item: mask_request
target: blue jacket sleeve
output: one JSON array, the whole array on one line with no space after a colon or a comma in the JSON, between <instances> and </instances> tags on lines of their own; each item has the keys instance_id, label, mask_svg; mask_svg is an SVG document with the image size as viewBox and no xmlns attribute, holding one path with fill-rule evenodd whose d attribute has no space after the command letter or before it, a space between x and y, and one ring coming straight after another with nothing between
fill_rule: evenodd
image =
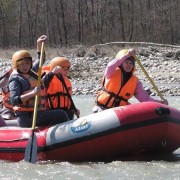
<instances>
[{"instance_id":1,"label":"blue jacket sleeve","mask_svg":"<svg viewBox=\"0 0 180 180\"><path fill-rule=\"evenodd\" d=\"M51 81L54 75L52 72L50 72L46 74L43 78L43 80L45 88L48 88Z\"/></svg>"},{"instance_id":2,"label":"blue jacket sleeve","mask_svg":"<svg viewBox=\"0 0 180 180\"><path fill-rule=\"evenodd\" d=\"M36 59L33 63L32 70L37 73L39 68L40 58L40 52L36 52L38 53L38 59ZM45 61L45 52L44 55L43 64Z\"/></svg>"},{"instance_id":3,"label":"blue jacket sleeve","mask_svg":"<svg viewBox=\"0 0 180 180\"><path fill-rule=\"evenodd\" d=\"M15 106L16 105L22 104L22 102L20 96L22 92L22 89L21 84L18 80L14 79L10 81L9 84L10 98L10 100L11 104Z\"/></svg>"}]
</instances>

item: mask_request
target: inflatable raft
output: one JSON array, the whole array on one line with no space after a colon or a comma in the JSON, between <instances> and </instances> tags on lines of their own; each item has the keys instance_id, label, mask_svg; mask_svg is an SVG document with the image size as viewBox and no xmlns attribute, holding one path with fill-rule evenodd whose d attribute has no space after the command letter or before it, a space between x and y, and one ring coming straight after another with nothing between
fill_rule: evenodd
<instances>
[{"instance_id":1,"label":"inflatable raft","mask_svg":"<svg viewBox=\"0 0 180 180\"><path fill-rule=\"evenodd\" d=\"M104 161L119 160L125 156L140 154L145 152L158 153L171 153L180 147L180 111L174 108L161 104L153 102L146 102L144 103L140 103L109 109L96 114L92 114L64 123L49 127L37 127L35 130L38 145L37 150L37 155L38 161L44 161L51 160L75 162L92 161ZM19 161L24 159L24 155L28 140L32 132L31 128L9 127L0 127L0 160Z\"/></svg>"}]
</instances>

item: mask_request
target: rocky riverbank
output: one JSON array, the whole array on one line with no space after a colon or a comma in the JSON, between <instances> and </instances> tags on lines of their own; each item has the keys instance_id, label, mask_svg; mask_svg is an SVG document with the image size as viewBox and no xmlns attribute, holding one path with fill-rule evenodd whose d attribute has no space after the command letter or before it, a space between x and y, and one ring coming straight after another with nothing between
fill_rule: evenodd
<instances>
[{"instance_id":1,"label":"rocky riverbank","mask_svg":"<svg viewBox=\"0 0 180 180\"><path fill-rule=\"evenodd\" d=\"M180 50L176 49L168 48L170 49L164 48L160 48L149 47L136 51L137 55L141 62L143 66L146 70L160 91L164 96L179 96L180 94ZM88 54L80 54L79 52L74 55L70 54L66 55L70 60L72 65L70 72L70 76L73 86L73 95L96 95L97 91L100 87L100 82L107 64L114 57L110 57L103 53L98 53L94 51ZM145 87L149 92L152 96L157 95L145 74L142 71L140 67L136 64L136 74L140 79ZM11 61L7 59L0 59L0 70L1 74L10 67Z\"/></svg>"},{"instance_id":2,"label":"rocky riverbank","mask_svg":"<svg viewBox=\"0 0 180 180\"><path fill-rule=\"evenodd\" d=\"M140 60L143 66L150 76L153 81L156 85L161 93L165 96L179 96L180 94L180 51L176 50L171 50L171 49L167 51L167 49L162 50L155 48L150 47L136 52L138 57ZM85 58L83 57L74 58L76 59L70 59L73 65L71 69L71 74L73 86L73 91L74 95L81 95L79 94L88 95L86 94L96 95L97 91L100 87L100 82L102 78L105 68L107 64L113 57L101 56L97 56L90 54L91 55ZM147 77L141 69L136 62L136 74L140 79L145 87L149 92L153 96L157 95L156 91L153 88Z\"/></svg>"}]
</instances>

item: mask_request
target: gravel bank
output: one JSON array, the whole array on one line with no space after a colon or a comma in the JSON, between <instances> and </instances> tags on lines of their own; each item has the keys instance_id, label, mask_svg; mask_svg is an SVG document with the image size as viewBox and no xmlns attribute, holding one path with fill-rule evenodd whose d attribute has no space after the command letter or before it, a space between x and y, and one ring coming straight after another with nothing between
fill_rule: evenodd
<instances>
[{"instance_id":1,"label":"gravel bank","mask_svg":"<svg viewBox=\"0 0 180 180\"><path fill-rule=\"evenodd\" d=\"M160 91L164 96L179 96L180 94L180 51L174 50L161 50L153 48L148 48L144 50L137 51L137 55L146 70ZM105 56L101 57L95 56L92 54L85 58L81 57L70 59L73 65L71 69L71 74L73 86L73 91L74 95L81 95L79 94L88 95L86 94L96 95L99 87L100 89L100 82L102 78L105 68L107 64L113 57L109 57ZM136 62L136 74L140 79L144 85L145 89L150 90L150 94L155 97L157 94L150 83L148 79L143 72L140 67L139 68Z\"/></svg>"},{"instance_id":2,"label":"gravel bank","mask_svg":"<svg viewBox=\"0 0 180 180\"><path fill-rule=\"evenodd\" d=\"M176 50L170 49L169 50L161 48L148 47L148 48L140 50L136 52L144 67L154 82L158 87L158 88L164 96L179 96L180 94L180 50ZM72 66L70 73L70 77L73 85L73 95L96 95L97 91L100 87L100 82L104 72L104 70L107 64L114 57L109 57L105 54L100 54L92 53L85 57L81 57L79 54L74 56L71 54L65 55L71 60ZM157 95L149 81L136 62L136 74L140 79L143 83L145 89L150 90L150 94L153 96ZM11 63L10 59L0 59L0 74L3 74L4 71L10 67Z\"/></svg>"}]
</instances>

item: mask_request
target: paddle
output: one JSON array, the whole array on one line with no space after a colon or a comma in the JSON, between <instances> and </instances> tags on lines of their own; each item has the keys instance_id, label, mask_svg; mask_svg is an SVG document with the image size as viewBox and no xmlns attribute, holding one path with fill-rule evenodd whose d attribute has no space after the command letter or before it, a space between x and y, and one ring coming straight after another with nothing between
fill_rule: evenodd
<instances>
[{"instance_id":1,"label":"paddle","mask_svg":"<svg viewBox=\"0 0 180 180\"><path fill-rule=\"evenodd\" d=\"M38 93L35 97L34 110L33 116L32 129L32 134L28 141L25 151L25 155L24 160L28 162L35 163L36 163L37 159L37 138L35 132L36 122L37 116L37 112L39 97ZM41 51L39 66L38 77L37 83L37 87L39 87L41 82L41 74L43 62L44 56L44 42L42 42Z\"/></svg>"},{"instance_id":2,"label":"paddle","mask_svg":"<svg viewBox=\"0 0 180 180\"><path fill-rule=\"evenodd\" d=\"M69 93L69 91L64 80L63 76L60 74L57 75L57 76L61 81L67 93L72 105L73 110L76 112L77 112L77 110L71 96ZM77 118L79 118L79 115L76 114Z\"/></svg>"},{"instance_id":3,"label":"paddle","mask_svg":"<svg viewBox=\"0 0 180 180\"><path fill-rule=\"evenodd\" d=\"M151 83L153 87L163 102L165 100L162 95L160 91L159 91L157 87L147 72L136 55L135 57L134 55L135 59L142 70L148 79Z\"/></svg>"}]
</instances>

